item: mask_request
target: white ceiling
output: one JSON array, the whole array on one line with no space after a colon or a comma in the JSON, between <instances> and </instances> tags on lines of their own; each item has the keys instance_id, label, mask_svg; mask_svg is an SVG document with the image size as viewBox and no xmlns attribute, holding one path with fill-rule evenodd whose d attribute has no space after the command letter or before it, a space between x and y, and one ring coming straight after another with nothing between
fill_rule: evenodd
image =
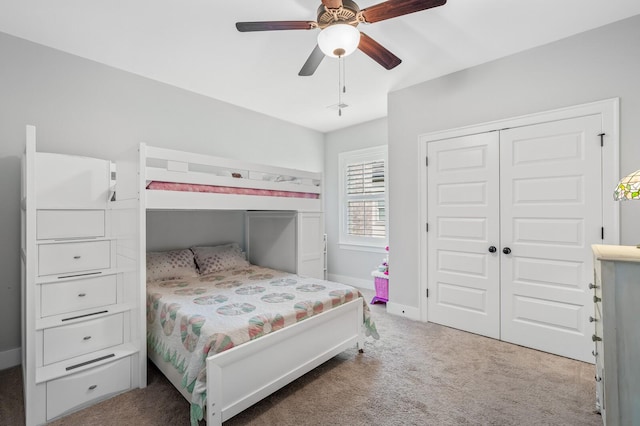
<instances>
[{"instance_id":1,"label":"white ceiling","mask_svg":"<svg viewBox=\"0 0 640 426\"><path fill-rule=\"evenodd\" d=\"M635 15L640 14L640 0L451 0L444 6L373 24L361 24L359 28L402 59L403 63L389 72L359 51L346 58L346 93L342 99L348 106L339 118L337 110L328 107L338 102L338 61L326 57L312 77L298 77L298 72L315 46L318 30L309 30L238 33L234 24L239 21L284 20L315 20L318 0L69 0L0 0L0 31L163 82L323 132L330 131L386 116L388 92L518 52ZM377 4L378 0L356 0L361 9Z\"/></svg>"}]
</instances>

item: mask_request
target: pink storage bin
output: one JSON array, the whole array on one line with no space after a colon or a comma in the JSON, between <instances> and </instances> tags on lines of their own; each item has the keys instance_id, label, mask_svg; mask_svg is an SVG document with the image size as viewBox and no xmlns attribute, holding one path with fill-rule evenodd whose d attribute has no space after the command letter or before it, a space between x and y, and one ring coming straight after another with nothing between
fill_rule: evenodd
<instances>
[{"instance_id":1,"label":"pink storage bin","mask_svg":"<svg viewBox=\"0 0 640 426\"><path fill-rule=\"evenodd\" d=\"M384 278L375 276L374 279L374 283L376 294L376 296L372 299L371 304L378 302L384 303L388 302L388 278Z\"/></svg>"}]
</instances>

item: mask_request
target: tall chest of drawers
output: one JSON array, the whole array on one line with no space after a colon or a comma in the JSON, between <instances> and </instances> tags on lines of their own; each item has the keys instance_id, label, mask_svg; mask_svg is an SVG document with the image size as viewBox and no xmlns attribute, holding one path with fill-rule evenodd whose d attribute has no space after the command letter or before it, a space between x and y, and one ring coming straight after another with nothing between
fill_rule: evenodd
<instances>
[{"instance_id":1,"label":"tall chest of drawers","mask_svg":"<svg viewBox=\"0 0 640 426\"><path fill-rule=\"evenodd\" d=\"M640 250L634 246L620 246L594 245L594 315L592 319L595 326L593 336L596 367L596 406L601 411L604 425L631 425L640 424Z\"/></svg>"},{"instance_id":2,"label":"tall chest of drawers","mask_svg":"<svg viewBox=\"0 0 640 426\"><path fill-rule=\"evenodd\" d=\"M127 223L134 215L125 208L115 208L110 201L111 162L101 159L35 152L35 129L28 127L26 149L23 161L22 200L22 365L23 369L26 425L42 424L121 392L144 385L146 379L140 349L143 340L140 297L136 280L137 262L129 256L135 250L127 250L131 228Z\"/></svg>"}]
</instances>

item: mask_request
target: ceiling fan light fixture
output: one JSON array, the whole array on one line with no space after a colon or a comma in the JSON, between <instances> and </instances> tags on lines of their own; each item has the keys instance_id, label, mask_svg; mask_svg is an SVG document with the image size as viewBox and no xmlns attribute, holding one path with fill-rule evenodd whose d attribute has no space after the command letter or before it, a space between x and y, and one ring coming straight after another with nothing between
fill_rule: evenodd
<instances>
[{"instance_id":1,"label":"ceiling fan light fixture","mask_svg":"<svg viewBox=\"0 0 640 426\"><path fill-rule=\"evenodd\" d=\"M348 56L355 51L358 47L360 39L360 31L352 25L345 23L335 23L325 28L319 33L317 41L320 48L325 55L336 58Z\"/></svg>"}]
</instances>

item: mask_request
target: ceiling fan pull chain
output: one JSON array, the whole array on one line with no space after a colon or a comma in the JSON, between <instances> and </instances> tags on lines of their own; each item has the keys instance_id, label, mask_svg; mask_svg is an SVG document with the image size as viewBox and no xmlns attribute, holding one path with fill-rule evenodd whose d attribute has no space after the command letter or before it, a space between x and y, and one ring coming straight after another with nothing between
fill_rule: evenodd
<instances>
[{"instance_id":1,"label":"ceiling fan pull chain","mask_svg":"<svg viewBox=\"0 0 640 426\"><path fill-rule=\"evenodd\" d=\"M342 93L343 83L342 79L343 77L342 70L344 58L341 56L338 57L338 112L340 117L342 114Z\"/></svg>"},{"instance_id":2,"label":"ceiling fan pull chain","mask_svg":"<svg viewBox=\"0 0 640 426\"><path fill-rule=\"evenodd\" d=\"M346 63L344 58L342 58L342 92L345 93L346 93Z\"/></svg>"}]
</instances>

